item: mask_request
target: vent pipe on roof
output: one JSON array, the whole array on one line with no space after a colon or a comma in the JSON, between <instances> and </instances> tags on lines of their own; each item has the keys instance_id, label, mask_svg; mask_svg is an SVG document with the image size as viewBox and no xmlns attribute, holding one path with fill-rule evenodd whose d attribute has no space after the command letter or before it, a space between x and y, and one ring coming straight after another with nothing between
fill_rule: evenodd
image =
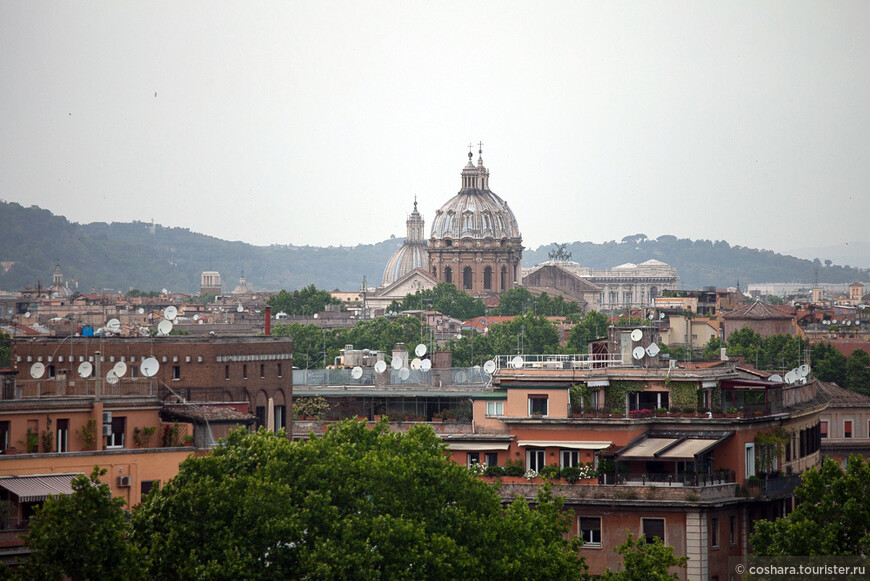
<instances>
[{"instance_id":1,"label":"vent pipe on roof","mask_svg":"<svg viewBox=\"0 0 870 581\"><path fill-rule=\"evenodd\" d=\"M267 306L265 309L265 314L264 333L267 337L271 335L271 307Z\"/></svg>"}]
</instances>

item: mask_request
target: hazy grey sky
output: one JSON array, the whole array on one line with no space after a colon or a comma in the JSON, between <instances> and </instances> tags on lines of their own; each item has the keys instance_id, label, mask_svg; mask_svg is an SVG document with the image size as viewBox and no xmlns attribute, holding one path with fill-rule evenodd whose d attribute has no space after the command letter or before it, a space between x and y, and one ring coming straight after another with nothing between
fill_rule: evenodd
<instances>
[{"instance_id":1,"label":"hazy grey sky","mask_svg":"<svg viewBox=\"0 0 870 581\"><path fill-rule=\"evenodd\" d=\"M711 239L779 251L869 239L870 115L869 2L294 2L42 2L0 1L0 62L4 95L0 99L0 199L41 206L78 222L146 220L256 244L353 245L402 235L416 194L428 228L437 209L458 191L468 143L481 141L493 191L507 200L517 217L526 246L573 240L606 241L637 233Z\"/></svg>"}]
</instances>

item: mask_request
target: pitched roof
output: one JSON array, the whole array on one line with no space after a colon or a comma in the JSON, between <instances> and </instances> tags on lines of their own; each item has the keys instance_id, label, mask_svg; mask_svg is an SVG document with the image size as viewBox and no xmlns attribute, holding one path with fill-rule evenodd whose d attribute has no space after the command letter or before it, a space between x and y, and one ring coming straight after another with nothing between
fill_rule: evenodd
<instances>
[{"instance_id":1,"label":"pitched roof","mask_svg":"<svg viewBox=\"0 0 870 581\"><path fill-rule=\"evenodd\" d=\"M791 319L795 316L786 313L779 309L775 308L760 301L756 301L735 310L724 314L722 318L744 320L748 319L755 320L778 319Z\"/></svg>"},{"instance_id":2,"label":"pitched roof","mask_svg":"<svg viewBox=\"0 0 870 581\"><path fill-rule=\"evenodd\" d=\"M830 396L829 407L870 407L870 396L858 393L838 386L836 383L818 381L819 390Z\"/></svg>"}]
</instances>

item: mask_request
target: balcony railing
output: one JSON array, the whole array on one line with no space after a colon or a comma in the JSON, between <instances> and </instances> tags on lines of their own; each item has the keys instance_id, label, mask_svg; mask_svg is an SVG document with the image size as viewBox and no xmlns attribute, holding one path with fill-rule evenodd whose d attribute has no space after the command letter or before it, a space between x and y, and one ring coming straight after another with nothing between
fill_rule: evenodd
<instances>
[{"instance_id":1,"label":"balcony railing","mask_svg":"<svg viewBox=\"0 0 870 581\"><path fill-rule=\"evenodd\" d=\"M293 370L293 386L373 386L377 385L398 386L416 386L421 387L437 385L446 386L486 386L491 378L480 367L420 370L407 369L395 370L390 367L384 373L379 375L372 369L363 369L360 377L353 377L353 369L323 369Z\"/></svg>"},{"instance_id":2,"label":"balcony railing","mask_svg":"<svg viewBox=\"0 0 870 581\"><path fill-rule=\"evenodd\" d=\"M12 400L53 397L95 397L98 388L100 397L149 396L154 396L158 394L158 382L144 378L136 379L122 378L116 383L112 384L104 379L82 379L68 380L64 378L53 378L37 380L17 380L11 385L3 387L1 400Z\"/></svg>"},{"instance_id":3,"label":"balcony railing","mask_svg":"<svg viewBox=\"0 0 870 581\"><path fill-rule=\"evenodd\" d=\"M625 365L621 356L593 354L568 354L564 355L556 354L548 354L546 355L498 355L494 359L498 369L533 369L556 370L588 369L612 367L620 367Z\"/></svg>"},{"instance_id":4,"label":"balcony railing","mask_svg":"<svg viewBox=\"0 0 870 581\"><path fill-rule=\"evenodd\" d=\"M592 500L661 501L690 502L722 500L736 497L738 492L737 483L712 484L705 486L683 486L675 487L632 484L605 486L597 484L552 484L553 494L566 498L569 503L573 500L582 502ZM518 495L528 498L533 498L544 484L542 479L519 482L508 482L501 478L500 494L503 499L509 500ZM488 481L495 480L483 478Z\"/></svg>"}]
</instances>

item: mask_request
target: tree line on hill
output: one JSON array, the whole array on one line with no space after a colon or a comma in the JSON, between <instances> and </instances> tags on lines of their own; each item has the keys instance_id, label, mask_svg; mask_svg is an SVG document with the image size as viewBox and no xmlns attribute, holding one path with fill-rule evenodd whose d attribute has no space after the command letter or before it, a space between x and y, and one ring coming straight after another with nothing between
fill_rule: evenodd
<instances>
[{"instance_id":1,"label":"tree line on hill","mask_svg":"<svg viewBox=\"0 0 870 581\"><path fill-rule=\"evenodd\" d=\"M66 278L78 281L81 293L94 289L166 288L175 292L194 293L198 290L201 271L216 270L222 274L224 290L231 291L242 272L255 289L300 289L314 283L318 288L352 290L359 288L365 276L371 287L381 280L385 264L404 239L394 238L374 244L332 247L274 245L263 247L202 235L183 228L169 228L142 222L77 224L35 206L25 207L15 203L0 202L0 262L15 262L8 270L0 269L0 289L14 291L33 285L39 280L49 284L56 262L60 262ZM600 244L585 242L548 244L524 251L524 264L532 265L548 260L550 255L570 258L593 269L608 269L624 263L657 259L676 267L683 288L701 288L707 286L731 286L738 282L811 281L844 283L870 279L870 270L832 264L826 260L803 260L769 251L730 245L724 241L680 239L667 235L652 239L640 234Z\"/></svg>"}]
</instances>

